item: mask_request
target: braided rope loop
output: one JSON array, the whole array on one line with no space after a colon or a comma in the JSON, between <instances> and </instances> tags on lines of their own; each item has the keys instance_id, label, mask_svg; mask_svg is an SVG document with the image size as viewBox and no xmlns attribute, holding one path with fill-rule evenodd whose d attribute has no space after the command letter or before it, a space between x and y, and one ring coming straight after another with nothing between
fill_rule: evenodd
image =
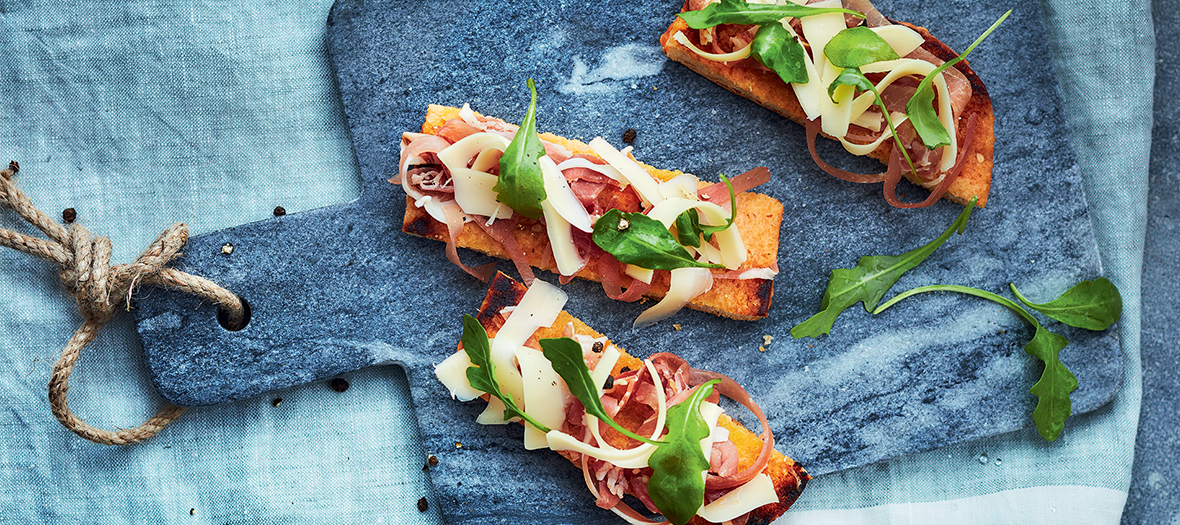
<instances>
[{"instance_id":1,"label":"braided rope loop","mask_svg":"<svg viewBox=\"0 0 1180 525\"><path fill-rule=\"evenodd\" d=\"M164 266L179 256L188 236L188 227L181 223L170 225L134 262L110 266L111 242L106 237L94 236L80 224L65 228L36 208L16 184L15 175L19 170L18 163L10 162L8 168L0 171L0 205L11 210L46 235L49 239L40 239L0 228L0 245L37 257L57 265L59 278L63 286L76 301L83 323L68 341L54 367L48 386L48 395L51 411L61 424L81 437L96 443L114 445L129 445L149 439L182 414L186 408L167 403L145 422L134 428L109 431L93 427L72 413L68 405L69 378L84 349L113 317L120 302L128 306L136 288L144 283L178 290L210 300L224 311L231 326L241 326L246 320L246 311L240 298L212 281Z\"/></svg>"}]
</instances>

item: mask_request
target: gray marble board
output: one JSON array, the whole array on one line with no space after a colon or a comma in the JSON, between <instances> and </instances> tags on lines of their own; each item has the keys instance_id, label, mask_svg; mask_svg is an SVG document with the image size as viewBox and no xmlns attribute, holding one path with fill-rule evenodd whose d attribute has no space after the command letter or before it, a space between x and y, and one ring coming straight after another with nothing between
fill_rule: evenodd
<instances>
[{"instance_id":1,"label":"gray marble board","mask_svg":"<svg viewBox=\"0 0 1180 525\"><path fill-rule=\"evenodd\" d=\"M762 190L785 203L774 303L766 320L740 323L686 310L660 324L634 331L630 322L647 306L609 301L596 283L568 284L569 310L638 356L672 350L700 367L729 374L753 393L769 417L780 449L819 475L992 434L1024 429L1030 439L1040 439L1029 425L1035 398L1027 392L1042 367L1022 350L1032 330L1001 307L965 296L925 294L874 318L856 305L838 320L831 336L793 341L788 330L817 310L831 268L852 267L861 255L903 252L937 237L962 208L946 201L924 210L893 210L880 195L880 186L847 184L817 170L806 151L802 128L726 91L662 56L657 39L680 6L676 0L640 0L608 4L594 2L442 1L410 2L339 0L328 17L328 43L361 173L363 196L352 202L231 228L191 238L182 265L239 293L252 305L251 323L241 332L222 329L212 308L186 295L156 291L137 303L138 326L153 382L165 399L188 406L224 403L370 366L394 364L405 367L420 421L421 449L443 460L431 472L435 493L430 496L449 523L594 523L608 513L594 507L577 470L550 451L523 451L517 426L481 427L474 422L482 404L454 402L432 375L432 366L455 350L463 313L474 313L487 288L446 261L442 244L400 233L405 196L386 180L396 174L399 135L419 128L427 104L470 105L479 112L518 122L527 107L526 77L537 79L539 129L587 141L600 134L620 147L624 130L636 129L635 155L644 162L708 177L767 165L775 176ZM923 265L905 275L889 295L927 283L965 284L1007 295L1009 281L1034 300L1048 300L1078 281L1102 275L1083 188L1063 119L1039 10L1022 6L973 56L972 65L988 85L997 118L994 181L989 206L974 213L965 235L953 237ZM1072 397L1075 414L1092 410L1111 399L1121 382L1121 352L1114 328L1097 334L1046 321L1046 326L1071 340L1061 356L1082 384ZM952 46L962 49L1003 12L1001 7L965 2L879 1L885 14L926 26ZM865 171L877 168L826 144L820 150L829 161ZM480 255L463 252L467 263L486 262Z\"/></svg>"}]
</instances>

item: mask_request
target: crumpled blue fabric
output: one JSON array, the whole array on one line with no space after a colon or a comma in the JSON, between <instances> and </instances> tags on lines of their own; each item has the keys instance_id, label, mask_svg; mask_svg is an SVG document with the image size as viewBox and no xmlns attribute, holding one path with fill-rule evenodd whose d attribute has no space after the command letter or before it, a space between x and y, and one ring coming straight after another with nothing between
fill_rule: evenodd
<instances>
[{"instance_id":1,"label":"crumpled blue fabric","mask_svg":"<svg viewBox=\"0 0 1180 525\"><path fill-rule=\"evenodd\" d=\"M170 223L184 221L198 234L265 218L279 205L293 212L346 201L358 195L356 167L325 50L324 24L331 2L124 0L64 2L0 0L0 155L22 162L21 185L37 206L53 216L72 206L83 224L114 241L114 262L128 262ZM417 430L403 371L390 367L348 374L349 390L337 393L324 381L229 405L191 410L154 440L132 447L107 447L83 441L59 425L47 408L45 385L57 354L81 319L58 285L55 267L10 250L0 250L0 479L0 523L438 523L434 509L420 510L417 502L430 491L414 441ZM1062 441L1049 445L1024 434L999 436L816 479L795 508L818 523L847 509L867 509L882 522L910 523L927 504L963 500L975 523L1019 522L972 498L1044 487L1067 494L1076 483L1124 493L1129 485L1141 390L1139 354L1140 292L1151 123L1154 39L1148 1L1042 0L1052 46L1044 56L1055 61L1065 110L1086 186L1106 270L1123 293L1125 308L1119 330L1127 357L1124 387L1112 405L1074 420ZM93 425L104 428L136 425L160 405L146 377L130 316L120 316L85 353L70 385L71 408ZM1122 509L1117 500L1092 513L1092 523L1114 523ZM5 211L0 227L37 234ZM914 512L871 512L884 505L913 505ZM1101 458L1105 476L1092 476L1095 458ZM1087 504L1062 500L1056 506Z\"/></svg>"}]
</instances>

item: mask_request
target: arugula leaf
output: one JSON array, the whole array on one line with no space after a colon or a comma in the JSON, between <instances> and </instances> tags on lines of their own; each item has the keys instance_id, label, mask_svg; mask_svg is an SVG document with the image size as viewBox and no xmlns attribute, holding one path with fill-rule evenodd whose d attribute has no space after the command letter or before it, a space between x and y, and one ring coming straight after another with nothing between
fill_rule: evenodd
<instances>
[{"instance_id":1,"label":"arugula leaf","mask_svg":"<svg viewBox=\"0 0 1180 525\"><path fill-rule=\"evenodd\" d=\"M723 174L719 174L720 179L726 184L729 195L729 201L731 205L731 214L725 225L701 225L702 233L706 240L711 240L714 234L727 229L732 226L737 214L737 207L735 190L730 180Z\"/></svg>"},{"instance_id":2,"label":"arugula leaf","mask_svg":"<svg viewBox=\"0 0 1180 525\"><path fill-rule=\"evenodd\" d=\"M461 339L464 349L474 366L467 368L466 375L472 387L487 393L500 400L506 407L503 416L504 421L518 416L539 430L547 433L550 429L526 414L516 405L512 395L501 391L495 377L495 367L490 357L490 343L485 329L475 317L465 313L463 321L464 330Z\"/></svg>"},{"instance_id":3,"label":"arugula leaf","mask_svg":"<svg viewBox=\"0 0 1180 525\"><path fill-rule=\"evenodd\" d=\"M806 84L809 80L805 62L805 51L801 43L786 29L780 24L775 23L761 26L753 39L750 53L753 58L776 73L786 83Z\"/></svg>"},{"instance_id":4,"label":"arugula leaf","mask_svg":"<svg viewBox=\"0 0 1180 525\"><path fill-rule=\"evenodd\" d=\"M732 183L724 174L720 174L720 178L726 185L729 193L731 208L731 214L724 225L704 225L700 223L699 214L695 208L687 210L678 216L675 223L677 230L676 238L681 245L699 248L701 244L699 238L703 235L705 239L711 241L714 234L727 229L732 226L737 214L736 194Z\"/></svg>"},{"instance_id":5,"label":"arugula leaf","mask_svg":"<svg viewBox=\"0 0 1180 525\"><path fill-rule=\"evenodd\" d=\"M1049 317L1074 327L1098 331L1105 330L1120 317L1122 309L1122 300L1118 289L1106 278L1102 277L1092 281L1084 281L1074 286L1052 301L1038 304L1032 303L1019 292L1014 284L1009 285L1014 294L1024 305Z\"/></svg>"},{"instance_id":6,"label":"arugula leaf","mask_svg":"<svg viewBox=\"0 0 1180 525\"><path fill-rule=\"evenodd\" d=\"M721 24L763 25L776 24L783 18L789 17L800 18L807 16L835 12L849 14L865 19L865 14L851 10L839 8L822 8L808 7L788 2L783 5L750 4L740 0L721 0L720 3L712 3L702 10L682 12L678 14L692 29L703 29Z\"/></svg>"},{"instance_id":7,"label":"arugula leaf","mask_svg":"<svg viewBox=\"0 0 1180 525\"><path fill-rule=\"evenodd\" d=\"M917 266L947 240L955 230L962 234L976 201L974 197L956 219L939 237L924 246L899 255L889 256L885 255L861 257L854 269L836 269L832 271L830 280L821 303L821 311L793 327L790 332L794 338L818 337L822 334L829 334L838 316L845 310L858 302L863 302L866 311L871 311L903 273Z\"/></svg>"},{"instance_id":8,"label":"arugula leaf","mask_svg":"<svg viewBox=\"0 0 1180 525\"><path fill-rule=\"evenodd\" d=\"M933 108L934 93L933 80L938 74L962 60L979 44L988 36L1012 13L1011 9L1002 16L967 48L963 53L939 66L922 80L906 105L906 112L918 135L928 149L932 149L949 144L950 140L949 132L942 124Z\"/></svg>"},{"instance_id":9,"label":"arugula leaf","mask_svg":"<svg viewBox=\"0 0 1180 525\"><path fill-rule=\"evenodd\" d=\"M699 215L696 209L692 208L680 214L677 218L675 224L677 231L676 239L681 245L699 248L701 244L700 237L703 233L699 219Z\"/></svg>"},{"instance_id":10,"label":"arugula leaf","mask_svg":"<svg viewBox=\"0 0 1180 525\"><path fill-rule=\"evenodd\" d=\"M550 361L554 370L565 381L571 392L583 405L587 413L600 419L619 432L629 437L646 443L658 445L660 443L634 433L615 422L604 409L597 391L597 387L583 358L582 346L572 339L563 337L543 339L539 341L544 357Z\"/></svg>"},{"instance_id":11,"label":"arugula leaf","mask_svg":"<svg viewBox=\"0 0 1180 525\"><path fill-rule=\"evenodd\" d=\"M685 267L719 268L724 266L696 261L660 221L639 213L623 212L617 209L611 209L595 222L592 238L594 243L621 262L653 270L668 270Z\"/></svg>"},{"instance_id":12,"label":"arugula leaf","mask_svg":"<svg viewBox=\"0 0 1180 525\"><path fill-rule=\"evenodd\" d=\"M704 456L700 441L708 436L710 430L700 413L700 403L712 393L713 384L720 383L718 378L701 385L690 397L668 409L666 442L655 450L648 460L648 464L653 470L648 486L649 496L656 507L673 525L685 525L703 505L705 484L702 472L709 468L709 460Z\"/></svg>"},{"instance_id":13,"label":"arugula leaf","mask_svg":"<svg viewBox=\"0 0 1180 525\"><path fill-rule=\"evenodd\" d=\"M498 200L523 216L533 219L540 218L543 212L541 204L547 197L544 187L543 176L538 159L546 154L536 130L536 108L537 94L534 82L531 78L526 81L531 93L530 104L522 123L513 139L505 150L499 161L500 172L496 185L492 188L498 195Z\"/></svg>"},{"instance_id":14,"label":"arugula leaf","mask_svg":"<svg viewBox=\"0 0 1180 525\"><path fill-rule=\"evenodd\" d=\"M1064 422L1071 414L1070 393L1078 387L1077 377L1059 360L1059 352L1069 343L1065 337L1045 329L1038 322L1034 337L1024 348L1025 352L1038 358L1044 362L1045 368L1040 379L1029 391L1038 397L1038 402L1033 414L1033 418L1039 432L1046 441L1054 441L1064 429Z\"/></svg>"},{"instance_id":15,"label":"arugula leaf","mask_svg":"<svg viewBox=\"0 0 1180 525\"><path fill-rule=\"evenodd\" d=\"M1039 432L1046 441L1054 441L1064 429L1064 422L1072 412L1069 394L1079 386L1076 377L1059 359L1059 351L1068 345L1068 339L1046 329L1029 313L1012 301L987 291L956 285L932 285L912 289L892 298L872 312L876 315L903 299L921 293L936 291L949 291L963 293L990 300L1009 308L1035 327L1034 337L1024 347L1025 352L1041 360L1044 364L1044 370L1040 379L1029 391L1038 397L1038 402L1032 416Z\"/></svg>"},{"instance_id":16,"label":"arugula leaf","mask_svg":"<svg viewBox=\"0 0 1180 525\"><path fill-rule=\"evenodd\" d=\"M832 37L823 50L824 54L833 65L842 68L857 68L872 63L890 60L897 60L899 56L885 40L870 28L863 26L857 26L842 30Z\"/></svg>"}]
</instances>

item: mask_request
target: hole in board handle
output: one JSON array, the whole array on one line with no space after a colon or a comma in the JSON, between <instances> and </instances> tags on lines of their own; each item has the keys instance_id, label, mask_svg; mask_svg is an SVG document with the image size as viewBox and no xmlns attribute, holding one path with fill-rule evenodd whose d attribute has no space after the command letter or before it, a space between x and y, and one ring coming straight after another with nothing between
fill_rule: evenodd
<instances>
[{"instance_id":1,"label":"hole in board handle","mask_svg":"<svg viewBox=\"0 0 1180 525\"><path fill-rule=\"evenodd\" d=\"M217 321L223 328L229 331L239 331L247 327L251 319L252 311L250 304L245 298L238 296L238 298L241 302L243 307L243 319L237 324L231 323L228 312L223 308L218 308L217 315Z\"/></svg>"}]
</instances>

